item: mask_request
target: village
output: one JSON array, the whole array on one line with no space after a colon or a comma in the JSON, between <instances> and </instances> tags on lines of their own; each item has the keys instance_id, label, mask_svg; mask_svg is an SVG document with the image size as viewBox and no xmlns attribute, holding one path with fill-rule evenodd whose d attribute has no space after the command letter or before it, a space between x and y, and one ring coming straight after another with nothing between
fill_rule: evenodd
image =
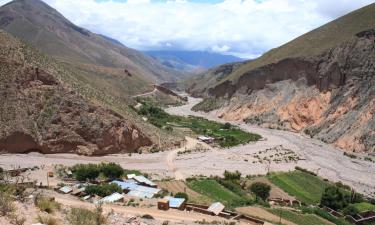
<instances>
[{"instance_id":1,"label":"village","mask_svg":"<svg viewBox=\"0 0 375 225\"><path fill-rule=\"evenodd\" d=\"M41 199L52 204L60 204L78 207L99 207L111 212L127 212L136 218L131 217L131 221L125 222L118 219L115 225L130 224L159 224L152 221L168 221L173 222L173 218L185 221L184 224L208 223L217 224L250 224L254 225L263 224L295 224L292 219L281 214L293 213L297 216L303 216L321 224L329 224L328 219L346 224L364 225L375 221L375 214L373 210L358 211L354 214L348 214L320 204L317 199L304 198L297 193L293 196L287 188L283 188L276 180L286 175L309 178L320 185L328 187L328 182L319 178L312 172L297 167L295 172L288 174L276 174L265 177L242 177L238 171L232 172L226 171L222 177L200 177L190 178L185 181L177 181L173 179L161 180L153 180L147 174L137 170L128 170L115 163L107 163L103 162L98 164L78 164L71 166L58 165L4 170L1 177L1 186L14 184L16 188L28 193L28 198L32 198L36 206ZM30 176L37 173L46 175L46 181L30 180ZM328 216L322 218L308 214L299 214L308 209ZM370 205L371 199L361 197L357 204ZM342 190L348 190L346 186L341 184L332 184ZM47 208L40 210L53 211ZM252 192L247 192L248 188Z\"/></svg>"}]
</instances>

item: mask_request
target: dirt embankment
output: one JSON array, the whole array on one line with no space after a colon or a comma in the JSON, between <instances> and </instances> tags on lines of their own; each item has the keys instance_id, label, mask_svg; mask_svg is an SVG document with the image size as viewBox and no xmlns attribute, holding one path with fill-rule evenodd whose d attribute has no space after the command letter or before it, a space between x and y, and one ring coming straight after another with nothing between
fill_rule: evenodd
<instances>
[{"instance_id":1,"label":"dirt embankment","mask_svg":"<svg viewBox=\"0 0 375 225\"><path fill-rule=\"evenodd\" d=\"M375 109L375 30L370 30L359 34L351 41L334 48L319 56L308 58L287 59L247 72L235 82L228 81L208 90L211 99L206 100L206 104L194 108L205 111L205 107L214 105L216 115L227 120L241 120L271 128L292 130L298 132L303 131L307 134L348 151L365 152L375 152L375 121L374 117ZM216 102L221 104L212 104Z\"/></svg>"}]
</instances>

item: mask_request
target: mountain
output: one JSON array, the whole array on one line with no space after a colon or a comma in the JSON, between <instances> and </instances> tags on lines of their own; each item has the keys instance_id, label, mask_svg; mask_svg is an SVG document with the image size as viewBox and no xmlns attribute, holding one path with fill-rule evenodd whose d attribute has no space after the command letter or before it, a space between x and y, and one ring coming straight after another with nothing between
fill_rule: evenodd
<instances>
[{"instance_id":1,"label":"mountain","mask_svg":"<svg viewBox=\"0 0 375 225\"><path fill-rule=\"evenodd\" d=\"M212 69L199 77L184 82L188 92L196 96L202 96L206 99L200 104L195 106L195 110L213 111L219 117L231 120L244 120L248 122L272 128L291 130L297 132L303 132L308 135L334 145L347 151L366 152L375 152L375 116L375 29L375 3L349 14L302 36L281 47L272 50L256 60L239 64L229 64Z\"/></svg>"},{"instance_id":2,"label":"mountain","mask_svg":"<svg viewBox=\"0 0 375 225\"><path fill-rule=\"evenodd\" d=\"M131 96L153 90L151 83L176 80L181 73L168 69L152 58L120 44L72 24L55 10L39 0L15 0L0 8L0 31L0 111L0 152L19 153L34 151L45 153L75 153L89 155L99 155L124 152L134 152L155 147L168 148L182 139L145 122L129 105L135 104Z\"/></svg>"},{"instance_id":3,"label":"mountain","mask_svg":"<svg viewBox=\"0 0 375 225\"><path fill-rule=\"evenodd\" d=\"M175 81L185 76L184 74L164 66L155 59L133 49L127 47L115 40L104 36L96 34L75 25L58 12L40 0L14 0L0 8L0 28L41 50L45 53L81 71L83 75L86 79L94 84L99 85L105 80L111 82L114 90L119 93L127 93L131 95L137 93L149 90L148 84L170 81ZM125 74L133 77L122 80L118 78L118 74ZM96 71L100 68L100 74ZM135 90L127 90L128 87ZM110 87L99 87L105 89Z\"/></svg>"},{"instance_id":4,"label":"mountain","mask_svg":"<svg viewBox=\"0 0 375 225\"><path fill-rule=\"evenodd\" d=\"M154 58L159 60L162 64L171 68L186 71L195 71L205 69L207 69L218 66L222 64L243 61L243 59L230 55L226 55L215 53L200 51L145 51L146 54Z\"/></svg>"},{"instance_id":5,"label":"mountain","mask_svg":"<svg viewBox=\"0 0 375 225\"><path fill-rule=\"evenodd\" d=\"M199 77L194 77L189 79L190 86L195 86L190 91L196 94L200 94L204 93L209 89L227 81L233 82L237 82L239 78L248 72L255 69L287 58L304 57L312 56L323 53L323 52L344 42L351 40L355 35L355 34L365 30L373 28L375 23L375 3L352 12L327 24L320 27L297 38L286 44L271 50L255 60L248 61L235 69L225 74L220 74L219 78L215 80L215 69L203 74Z\"/></svg>"}]
</instances>

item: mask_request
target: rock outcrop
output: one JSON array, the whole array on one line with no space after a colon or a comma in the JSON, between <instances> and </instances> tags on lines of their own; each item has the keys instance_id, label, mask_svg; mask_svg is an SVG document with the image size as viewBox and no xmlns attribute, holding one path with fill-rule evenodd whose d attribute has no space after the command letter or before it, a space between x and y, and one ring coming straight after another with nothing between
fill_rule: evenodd
<instances>
[{"instance_id":1,"label":"rock outcrop","mask_svg":"<svg viewBox=\"0 0 375 225\"><path fill-rule=\"evenodd\" d=\"M143 134L137 126L122 115L81 95L68 84L64 80L52 66L42 63L38 64L38 60L34 56L33 50L0 30L0 152L15 153L24 153L34 151L45 153L75 153L87 155L100 155L124 152L134 152L144 146L148 146L152 144L151 140Z\"/></svg>"},{"instance_id":2,"label":"rock outcrop","mask_svg":"<svg viewBox=\"0 0 375 225\"><path fill-rule=\"evenodd\" d=\"M211 99L205 102L216 100L225 103L220 105L215 112L220 117L233 120L243 120L265 126L296 131L303 131L310 136L315 137L349 151L375 152L375 121L374 117L375 111L375 30L368 30L357 34L353 39L318 56L310 57L289 58L247 72L235 82L227 81L208 90L208 94ZM204 109L205 104L203 102L200 109Z\"/></svg>"}]
</instances>

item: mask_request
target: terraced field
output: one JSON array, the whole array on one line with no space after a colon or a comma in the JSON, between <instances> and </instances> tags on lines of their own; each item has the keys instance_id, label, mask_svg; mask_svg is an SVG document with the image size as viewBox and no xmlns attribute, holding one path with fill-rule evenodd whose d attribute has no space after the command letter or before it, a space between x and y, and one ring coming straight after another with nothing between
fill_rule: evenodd
<instances>
[{"instance_id":1,"label":"terraced field","mask_svg":"<svg viewBox=\"0 0 375 225\"><path fill-rule=\"evenodd\" d=\"M294 171L287 173L275 173L270 175L269 178L273 183L282 189L289 194L296 197L298 199L307 204L316 204L320 202L321 196L324 190L328 183L324 181L320 178L304 172L298 171Z\"/></svg>"}]
</instances>

